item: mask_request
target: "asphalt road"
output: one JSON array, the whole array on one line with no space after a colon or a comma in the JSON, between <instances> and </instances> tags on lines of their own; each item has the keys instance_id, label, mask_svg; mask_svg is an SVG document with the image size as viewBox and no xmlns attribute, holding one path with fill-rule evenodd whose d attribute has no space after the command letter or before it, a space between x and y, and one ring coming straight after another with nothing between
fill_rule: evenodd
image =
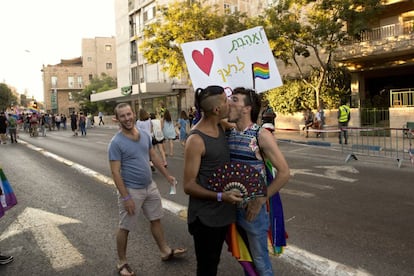
<instances>
[{"instance_id":1,"label":"asphalt road","mask_svg":"<svg viewBox=\"0 0 414 276\"><path fill-rule=\"evenodd\" d=\"M286 157L292 170L292 178L281 194L284 205L286 226L289 234L288 247L282 257L272 259L278 275L413 275L414 245L413 229L414 213L413 168L408 167L398 168L388 161L374 158L361 158L357 161L344 163L344 156L334 148L311 147L304 145L280 142L280 146ZM90 130L86 137L73 137L70 131L52 132L45 137L30 138L25 134L19 135L32 145L0 145L0 159L3 167L18 196L19 204L7 213L0 221L0 247L3 252L13 254L16 259L12 264L0 267L0 274L11 275L115 275L116 253L114 235L117 226L116 189L105 181L110 175L106 152L107 145L116 129L95 128ZM154 172L154 177L166 202L171 202L173 208L166 215L163 221L167 236L173 246L187 246L190 250L187 258L167 264L160 261L158 253L144 220L139 234L132 235L128 253L131 257L131 265L142 275L195 275L195 260L191 237L188 233L182 213L175 211L187 205L187 197L180 188L175 196L168 195L168 186L160 174ZM169 168L182 184L183 157L181 145L175 143L175 156L168 160ZM224 251L219 275L242 275L239 265Z\"/></svg>"}]
</instances>

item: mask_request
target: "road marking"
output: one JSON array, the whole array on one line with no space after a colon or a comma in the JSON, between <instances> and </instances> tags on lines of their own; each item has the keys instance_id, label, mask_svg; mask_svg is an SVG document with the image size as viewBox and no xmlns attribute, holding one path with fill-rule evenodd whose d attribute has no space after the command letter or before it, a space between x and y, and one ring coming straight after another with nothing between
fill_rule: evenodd
<instances>
[{"instance_id":1,"label":"road marking","mask_svg":"<svg viewBox=\"0 0 414 276\"><path fill-rule=\"evenodd\" d=\"M315 275L338 276L371 276L373 275L363 270L359 270L333 261L311 253L301 249L293 245L289 244L285 250L281 257L295 266L301 266ZM325 174L317 174L308 169L291 169L291 175L302 174L349 182L354 182L357 180L341 176L337 172L342 171L353 173L358 173L358 171L352 167L348 166L319 166L315 168L325 168L326 170ZM166 199L162 197L163 208L178 216L182 219L186 219L187 215L187 207ZM93 177L106 184L114 185L113 179L78 164L70 166L87 175ZM283 188L280 193L286 192L296 195L300 194L296 191ZM302 196L313 196L313 194L303 192ZM61 158L60 159L68 163L68 160ZM33 146L32 149L37 150ZM0 236L1 241L3 236ZM55 156L49 156L53 158Z\"/></svg>"},{"instance_id":2,"label":"road marking","mask_svg":"<svg viewBox=\"0 0 414 276\"><path fill-rule=\"evenodd\" d=\"M306 198L310 198L315 196L314 194L301 191L289 189L284 188L280 190L280 193L283 194L298 196Z\"/></svg>"},{"instance_id":3,"label":"road marking","mask_svg":"<svg viewBox=\"0 0 414 276\"><path fill-rule=\"evenodd\" d=\"M26 208L6 230L0 237L0 240L6 239L12 236L28 231L31 231L39 247L49 260L53 268L57 271L61 271L68 268L83 264L85 260L83 256L70 242L57 226L68 224L78 223L82 223L78 220L47 212L42 210L31 208Z\"/></svg>"},{"instance_id":4,"label":"road marking","mask_svg":"<svg viewBox=\"0 0 414 276\"><path fill-rule=\"evenodd\" d=\"M338 275L345 276L372 276L372 274L362 269L356 269L334 261L321 257L292 245L288 245L284 250L284 251L280 258L284 259L295 266L301 267L311 272L315 275L338 276Z\"/></svg>"},{"instance_id":5,"label":"road marking","mask_svg":"<svg viewBox=\"0 0 414 276\"><path fill-rule=\"evenodd\" d=\"M292 169L290 170L291 176L293 176L299 174L307 175L324 178L335 180L338 180L346 182L352 182L350 183L357 181L357 179L346 177L339 174L339 172L355 173L353 174L359 173L360 172L353 167L349 166L315 166L315 168L319 168L326 169L326 171L322 174L313 172L311 169Z\"/></svg>"},{"instance_id":6,"label":"road marking","mask_svg":"<svg viewBox=\"0 0 414 276\"><path fill-rule=\"evenodd\" d=\"M332 190L335 188L333 187L328 185L324 185L312 183L300 180L295 179L291 179L290 181L289 179L289 183L293 183L295 184L302 185L310 187L321 190Z\"/></svg>"}]
</instances>

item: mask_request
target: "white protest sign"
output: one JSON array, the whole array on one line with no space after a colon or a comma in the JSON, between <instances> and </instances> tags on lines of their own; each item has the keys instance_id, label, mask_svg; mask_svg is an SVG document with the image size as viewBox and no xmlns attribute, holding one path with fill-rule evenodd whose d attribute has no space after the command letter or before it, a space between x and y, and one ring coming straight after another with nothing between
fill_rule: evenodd
<instances>
[{"instance_id":1,"label":"white protest sign","mask_svg":"<svg viewBox=\"0 0 414 276\"><path fill-rule=\"evenodd\" d=\"M204 88L210 85L219 85L223 87L229 87L233 89L237 87L253 88L259 93L282 85L281 78L276 63L269 46L263 27L257 27L250 29L213 40L197 41L185 43L181 45L189 73L194 89L200 88Z\"/></svg>"}]
</instances>

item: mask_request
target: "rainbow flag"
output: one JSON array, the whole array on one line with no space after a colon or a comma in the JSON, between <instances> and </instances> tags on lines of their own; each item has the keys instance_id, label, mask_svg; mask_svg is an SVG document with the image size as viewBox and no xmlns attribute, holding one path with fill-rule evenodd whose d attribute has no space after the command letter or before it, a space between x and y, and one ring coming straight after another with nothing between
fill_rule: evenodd
<instances>
[{"instance_id":1,"label":"rainbow flag","mask_svg":"<svg viewBox=\"0 0 414 276\"><path fill-rule=\"evenodd\" d=\"M268 62L264 64L257 62L256 62L252 64L253 78L267 79L271 78L270 77L269 63Z\"/></svg>"},{"instance_id":2,"label":"rainbow flag","mask_svg":"<svg viewBox=\"0 0 414 276\"><path fill-rule=\"evenodd\" d=\"M1 167L0 168L0 180L1 178L0 185L0 217L2 217L7 210L11 208L17 204L17 200L8 180L7 179Z\"/></svg>"}]
</instances>

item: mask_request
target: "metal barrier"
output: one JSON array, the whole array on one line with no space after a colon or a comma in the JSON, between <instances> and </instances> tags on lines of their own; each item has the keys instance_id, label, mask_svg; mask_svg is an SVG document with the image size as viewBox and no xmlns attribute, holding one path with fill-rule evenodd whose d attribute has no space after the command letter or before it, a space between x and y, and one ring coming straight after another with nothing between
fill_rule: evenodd
<instances>
[{"instance_id":1,"label":"metal barrier","mask_svg":"<svg viewBox=\"0 0 414 276\"><path fill-rule=\"evenodd\" d=\"M345 162L347 162L352 159L357 160L357 155L375 156L395 159L394 160L398 162L398 167L401 167L401 165L404 160L409 160L414 167L414 150L412 147L413 137L405 135L407 129L403 128L363 128L350 127L346 128L343 128L342 137L345 131L348 133L348 144L342 144L342 152L347 154Z\"/></svg>"}]
</instances>

